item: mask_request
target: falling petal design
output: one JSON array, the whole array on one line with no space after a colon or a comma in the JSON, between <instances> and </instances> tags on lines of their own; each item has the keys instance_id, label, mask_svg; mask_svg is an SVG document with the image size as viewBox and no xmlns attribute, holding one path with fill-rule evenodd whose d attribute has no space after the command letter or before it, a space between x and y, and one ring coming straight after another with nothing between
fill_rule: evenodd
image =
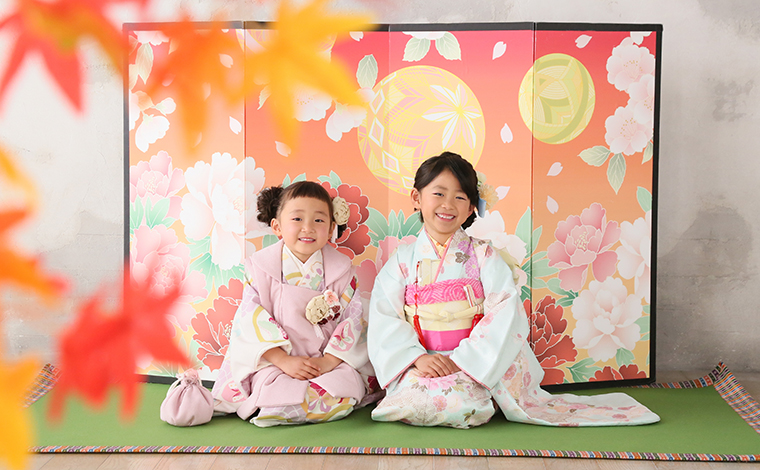
<instances>
[{"instance_id":1,"label":"falling petal design","mask_svg":"<svg viewBox=\"0 0 760 470\"><path fill-rule=\"evenodd\" d=\"M547 200L546 205L550 213L555 214L559 209L558 203L551 196L547 196Z\"/></svg>"},{"instance_id":2,"label":"falling petal design","mask_svg":"<svg viewBox=\"0 0 760 470\"><path fill-rule=\"evenodd\" d=\"M498 58L503 56L506 52L507 46L504 42L500 41L493 46L492 60L494 60Z\"/></svg>"},{"instance_id":3,"label":"falling petal design","mask_svg":"<svg viewBox=\"0 0 760 470\"><path fill-rule=\"evenodd\" d=\"M290 156L291 150L291 148L286 144L275 140L275 144L277 152L281 155L285 157L286 157Z\"/></svg>"},{"instance_id":4,"label":"falling petal design","mask_svg":"<svg viewBox=\"0 0 760 470\"><path fill-rule=\"evenodd\" d=\"M590 41L592 38L591 36L584 34L581 35L577 37L575 41L576 42L576 46L580 49L584 48Z\"/></svg>"},{"instance_id":5,"label":"falling petal design","mask_svg":"<svg viewBox=\"0 0 760 470\"><path fill-rule=\"evenodd\" d=\"M554 162L556 163L553 163L549 170L547 174L547 176L556 176L560 174L563 169L562 163L558 162Z\"/></svg>"},{"instance_id":6,"label":"falling petal design","mask_svg":"<svg viewBox=\"0 0 760 470\"><path fill-rule=\"evenodd\" d=\"M501 138L504 143L511 143L513 139L513 135L511 130L507 123L505 123L500 132L500 134Z\"/></svg>"},{"instance_id":7,"label":"falling petal design","mask_svg":"<svg viewBox=\"0 0 760 470\"><path fill-rule=\"evenodd\" d=\"M230 116L229 121L230 129L231 129L233 133L238 134L242 131L242 124L236 119Z\"/></svg>"},{"instance_id":8,"label":"falling petal design","mask_svg":"<svg viewBox=\"0 0 760 470\"><path fill-rule=\"evenodd\" d=\"M504 199L507 195L511 187L509 186L500 186L496 188L496 192L499 199L500 200Z\"/></svg>"}]
</instances>

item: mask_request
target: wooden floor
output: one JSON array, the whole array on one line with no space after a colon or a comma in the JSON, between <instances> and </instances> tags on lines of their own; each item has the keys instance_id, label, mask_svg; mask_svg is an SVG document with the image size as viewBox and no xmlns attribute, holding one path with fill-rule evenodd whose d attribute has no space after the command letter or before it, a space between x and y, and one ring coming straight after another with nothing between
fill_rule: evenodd
<instances>
[{"instance_id":1,"label":"wooden floor","mask_svg":"<svg viewBox=\"0 0 760 470\"><path fill-rule=\"evenodd\" d=\"M734 463L634 461L549 458L413 456L317 455L300 454L280 455L184 454L175 455L164 454L40 454L32 456L30 469L53 470L69 469L76 470L102 470L121 469L144 470L222 470L226 469L267 470L445 470L510 470L515 469L538 470L564 470L587 469L610 470L683 470L691 469L710 470L742 467L760 469L760 464ZM735 373L736 377L753 397L760 398L760 373ZM690 380L703 375L708 371L688 372L662 372L658 374L658 382ZM7 468L0 464L0 470Z\"/></svg>"}]
</instances>

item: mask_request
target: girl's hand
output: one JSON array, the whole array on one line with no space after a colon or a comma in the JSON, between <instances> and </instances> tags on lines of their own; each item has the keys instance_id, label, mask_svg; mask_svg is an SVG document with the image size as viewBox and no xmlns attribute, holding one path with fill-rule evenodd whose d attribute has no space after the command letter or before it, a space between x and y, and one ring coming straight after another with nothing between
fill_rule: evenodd
<instances>
[{"instance_id":1,"label":"girl's hand","mask_svg":"<svg viewBox=\"0 0 760 470\"><path fill-rule=\"evenodd\" d=\"M306 356L287 356L274 365L279 368L286 374L295 379L304 380L309 380L318 377L320 374L319 368L310 362L314 359Z\"/></svg>"},{"instance_id":2,"label":"girl's hand","mask_svg":"<svg viewBox=\"0 0 760 470\"><path fill-rule=\"evenodd\" d=\"M310 362L311 358L304 356L290 356L282 349L278 347L269 350L264 353L262 357L280 369L286 374L294 379L303 380L307 380L315 378L320 375L319 369L315 365Z\"/></svg>"},{"instance_id":3,"label":"girl's hand","mask_svg":"<svg viewBox=\"0 0 760 470\"><path fill-rule=\"evenodd\" d=\"M461 370L458 367L449 357L439 354L426 354L417 359L414 364L423 377L433 378L438 377L442 377L453 374Z\"/></svg>"},{"instance_id":4,"label":"girl's hand","mask_svg":"<svg viewBox=\"0 0 760 470\"><path fill-rule=\"evenodd\" d=\"M321 357L309 358L309 363L314 366L319 370L319 375L324 374L331 371L336 368L339 364L343 362L342 360L328 353Z\"/></svg>"}]
</instances>

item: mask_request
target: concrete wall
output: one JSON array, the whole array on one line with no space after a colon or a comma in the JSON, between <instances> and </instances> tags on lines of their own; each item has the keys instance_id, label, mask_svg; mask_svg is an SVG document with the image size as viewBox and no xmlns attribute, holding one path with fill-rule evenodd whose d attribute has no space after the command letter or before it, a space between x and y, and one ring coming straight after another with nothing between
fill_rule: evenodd
<instances>
[{"instance_id":1,"label":"concrete wall","mask_svg":"<svg viewBox=\"0 0 760 470\"><path fill-rule=\"evenodd\" d=\"M760 371L760 316L754 309L757 302L753 289L760 284L760 250L752 238L760 229L758 178L760 174L760 121L757 110L760 105L760 52L760 4L752 0L641 0L634 2L607 0L467 0L365 0L360 2L338 1L338 8L374 12L377 23L522 22L660 23L664 25L662 63L656 362L659 369L708 369L723 359L732 369ZM0 143L13 152L37 184L43 200L38 215L16 237L27 251L42 253L48 267L66 273L74 281L70 297L60 305L51 308L17 293L3 295L5 354L16 355L33 351L46 360L54 360L52 335L70 318L74 305L96 291L108 298L114 289L97 289L105 282L117 282L122 257L123 175L121 79L109 69L98 50L85 52L84 112L78 115L59 95L38 61L27 61L0 109ZM128 7L113 10L113 19L118 22L175 19L180 5L192 12L193 19L206 20L224 10L228 19L271 20L276 3L226 0L152 1L147 17ZM0 30L0 68L4 68L10 51L11 35ZM0 202L13 196L0 188ZM11 5L0 5L0 15L7 12Z\"/></svg>"}]
</instances>

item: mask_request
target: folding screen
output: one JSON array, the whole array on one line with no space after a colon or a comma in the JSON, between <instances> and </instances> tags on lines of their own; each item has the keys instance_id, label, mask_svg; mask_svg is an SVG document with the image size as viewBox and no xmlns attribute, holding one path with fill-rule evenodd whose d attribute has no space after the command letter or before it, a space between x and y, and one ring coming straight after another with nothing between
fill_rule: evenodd
<instances>
[{"instance_id":1,"label":"folding screen","mask_svg":"<svg viewBox=\"0 0 760 470\"><path fill-rule=\"evenodd\" d=\"M208 119L187 148L181 102L170 87L146 94L152 73L169 59L172 49L155 25L127 25L125 29L133 47L125 95L128 197L126 242L133 275L152 279L156 289L167 289L178 272L184 297L170 316L178 342L207 379L214 379L228 345L227 335L244 286L244 258L277 240L268 227L256 221L255 197L262 188L309 178L350 202L351 218L336 247L355 262L366 301L376 273L398 244L412 241L422 227L408 200L414 173L422 161L447 149L461 154L486 176L495 205L467 231L473 236L489 239L517 260L522 301L532 324L531 344L546 373L544 385L615 381L642 383L654 378L653 349L655 208L660 25L523 24L394 25L324 43L324 55L345 64L355 76L358 91L368 101L367 109L347 107L318 92L302 88L297 95L297 117L301 122L299 147L292 149L278 140L269 109L266 83L246 100L229 101L222 90L207 88L204 97ZM224 33L236 39L235 46L218 54L231 75L246 74L243 57L265 47L272 32L257 23L233 24ZM139 372L158 377L176 374L158 364L144 364Z\"/></svg>"}]
</instances>

